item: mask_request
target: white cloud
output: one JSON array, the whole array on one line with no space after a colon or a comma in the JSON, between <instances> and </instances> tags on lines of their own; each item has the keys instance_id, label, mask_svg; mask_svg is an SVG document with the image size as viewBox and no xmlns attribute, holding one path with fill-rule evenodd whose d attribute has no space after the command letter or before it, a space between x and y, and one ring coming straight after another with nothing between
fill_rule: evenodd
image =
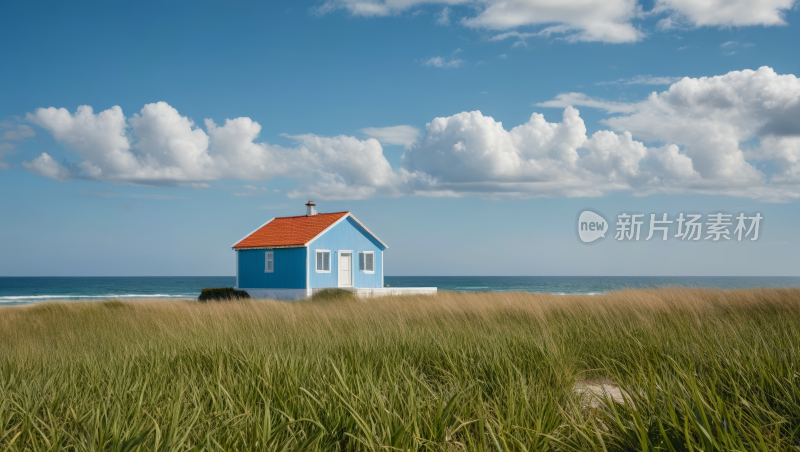
<instances>
[{"instance_id":1,"label":"white cloud","mask_svg":"<svg viewBox=\"0 0 800 452\"><path fill-rule=\"evenodd\" d=\"M541 30L514 35L505 33L495 36L494 41L516 36L523 44L526 37L543 36L559 36L569 42L588 41L597 41L609 43L626 43L641 40L647 34L633 22L647 15L665 16L658 21L657 28L664 30L686 27L776 26L785 24L784 15L796 4L796 0L657 0L655 6L651 11L643 12L641 4L636 0L564 0L556 2L548 0L329 0L312 10L316 13L325 14L341 8L355 16L368 17L396 15L425 4L438 4L446 6L438 15L437 24L449 25L453 7L460 5L471 12L471 17L464 18L461 23L468 27L486 30L511 30L522 27L543 26Z\"/></svg>"},{"instance_id":2,"label":"white cloud","mask_svg":"<svg viewBox=\"0 0 800 452\"><path fill-rule=\"evenodd\" d=\"M764 184L765 176L746 160L774 160L781 170L769 180L776 182L800 184L800 169L794 156L800 155L799 142L795 137L800 136L800 81L793 75L778 75L771 68L763 67L757 70L734 71L721 76L697 78L684 78L662 93L653 93L646 100L630 105L630 114L613 117L603 121L615 130L627 131L644 140L674 144L683 147L685 156L691 159L692 166L701 178L699 185L717 186L728 185L727 191L733 193L754 189L760 192L779 190L777 185ZM760 147L747 153L740 149L740 143L754 138L761 139ZM781 196L797 197L797 187L786 189ZM617 111L602 105L596 105L611 112Z\"/></svg>"},{"instance_id":3,"label":"white cloud","mask_svg":"<svg viewBox=\"0 0 800 452\"><path fill-rule=\"evenodd\" d=\"M291 137L299 144L292 149L255 141L262 126L248 118L227 119L221 126L209 119L205 120L206 132L165 102L147 105L128 121L118 106L96 114L89 106L81 106L72 114L65 109L45 108L28 115L28 120L51 132L57 140L67 145L82 161L77 164L60 164L46 153L23 165L33 173L61 181L80 179L104 181L116 184L204 186L207 182L224 178L244 180L262 180L281 176L302 178L314 175L321 179L338 181L352 187L366 184L373 193L384 193L390 185L379 180L391 174L391 169L383 154L379 142L372 138L364 140L343 136L326 138L309 134Z\"/></svg>"},{"instance_id":4,"label":"white cloud","mask_svg":"<svg viewBox=\"0 0 800 452\"><path fill-rule=\"evenodd\" d=\"M739 45L737 41L728 41L724 43L719 46L723 48L727 47Z\"/></svg>"},{"instance_id":5,"label":"white cloud","mask_svg":"<svg viewBox=\"0 0 800 452\"><path fill-rule=\"evenodd\" d=\"M445 6L437 16L436 24L443 26L450 26L450 18L451 10L449 7Z\"/></svg>"},{"instance_id":6,"label":"white cloud","mask_svg":"<svg viewBox=\"0 0 800 452\"><path fill-rule=\"evenodd\" d=\"M406 146L412 144L420 134L420 132L418 128L408 125L402 125L396 126L378 128L372 127L359 130L366 135L376 139L385 145L402 145Z\"/></svg>"},{"instance_id":7,"label":"white cloud","mask_svg":"<svg viewBox=\"0 0 800 452\"><path fill-rule=\"evenodd\" d=\"M667 13L673 24L685 23L693 27L710 26L720 27L743 26L768 26L785 25L784 14L794 6L796 0L762 0L758 1L746 0L657 0L654 12L659 13Z\"/></svg>"},{"instance_id":8,"label":"white cloud","mask_svg":"<svg viewBox=\"0 0 800 452\"><path fill-rule=\"evenodd\" d=\"M28 114L26 118L51 132L56 140L66 143L75 148L79 156L84 159L79 168L69 169L55 162L48 154L44 153L32 162L23 164L32 172L59 180L71 179L73 172L77 178L79 171L89 178L100 178L103 172L114 174L124 174L129 178L135 178L134 173L141 170L141 164L130 151L130 144L125 134L128 125L120 107L116 106L95 115L90 106L79 106L74 116L65 109L48 108L36 110L35 114Z\"/></svg>"},{"instance_id":9,"label":"white cloud","mask_svg":"<svg viewBox=\"0 0 800 452\"><path fill-rule=\"evenodd\" d=\"M23 166L31 172L38 175L63 182L70 179L70 170L57 162L47 153L42 153L41 155L30 162L23 162Z\"/></svg>"},{"instance_id":10,"label":"white cloud","mask_svg":"<svg viewBox=\"0 0 800 452\"><path fill-rule=\"evenodd\" d=\"M458 68L462 66L466 61L459 59L448 58L439 56L436 56L423 61L422 64L426 66L441 68Z\"/></svg>"},{"instance_id":11,"label":"white cloud","mask_svg":"<svg viewBox=\"0 0 800 452\"><path fill-rule=\"evenodd\" d=\"M648 191L657 184L652 175L640 168L650 155L658 155L659 149L649 149L639 142L634 141L629 133L618 134L604 130L587 138L585 124L576 109L567 107L560 123L548 123L541 114L533 114L528 122L508 130L492 118L477 112L465 112L446 118L435 118L427 127L427 137L405 154L406 169L431 177L425 185L420 177L416 179L418 195L421 190L441 195L457 196L475 194L504 197L563 196L600 196L619 190L635 190Z\"/></svg>"},{"instance_id":12,"label":"white cloud","mask_svg":"<svg viewBox=\"0 0 800 452\"><path fill-rule=\"evenodd\" d=\"M641 101L628 103L592 98L581 93L565 93L538 106L564 108L561 121L550 123L535 112L526 123L510 128L476 110L432 119L422 136L411 126L363 129L371 138L363 140L348 136L323 137L311 134L287 136L296 143L288 148L255 141L261 127L249 118L227 119L223 126L206 119L206 132L166 103L149 104L127 122L118 107L95 114L86 106L74 113L53 109L39 109L28 118L47 129L83 159L78 164L58 163L46 153L23 165L31 172L62 181L79 178L123 184L192 185L220 179L263 180L278 177L296 178L298 185L287 194L291 198L328 199L361 199L379 196L461 196L512 197L603 196L620 191L638 195L688 193L722 194L782 202L800 197L800 81L793 75L779 75L766 66L757 70L734 71L721 76L683 79ZM587 136L584 122L575 106L603 109L613 116L600 122L609 127ZM393 169L386 159L379 140L407 145L400 166ZM755 162L770 162L768 174L758 170Z\"/></svg>"},{"instance_id":13,"label":"white cloud","mask_svg":"<svg viewBox=\"0 0 800 452\"><path fill-rule=\"evenodd\" d=\"M337 9L345 9L355 16L373 17L397 14L426 3L446 4L447 16L440 14L440 20L446 16L449 23L450 6L465 5L477 11L476 15L464 19L462 23L468 27L492 30L504 30L524 26L546 25L539 35L563 35L567 41L633 42L642 38L643 34L629 22L638 15L638 7L635 0L563 0L559 2L553 2L546 0L338 0L329 0L313 11L319 14L325 14Z\"/></svg>"},{"instance_id":14,"label":"white cloud","mask_svg":"<svg viewBox=\"0 0 800 452\"><path fill-rule=\"evenodd\" d=\"M345 9L355 16L369 17L380 16L387 16L405 11L425 3L437 3L449 5L466 4L472 3L475 0L441 0L437 1L415 0L328 0L318 7L313 8L312 12L319 14L325 14L333 11L337 9Z\"/></svg>"},{"instance_id":15,"label":"white cloud","mask_svg":"<svg viewBox=\"0 0 800 452\"><path fill-rule=\"evenodd\" d=\"M476 16L465 20L464 24L470 27L494 30L501 30L533 25L548 25L537 34L548 36L554 34L563 36L568 41L599 41L612 43L633 42L643 38L643 33L635 28L630 22L637 15L637 3L632 0L611 0L601 1L567 0L556 2L540 0L506 0L504 1L492 1Z\"/></svg>"},{"instance_id":16,"label":"white cloud","mask_svg":"<svg viewBox=\"0 0 800 452\"><path fill-rule=\"evenodd\" d=\"M509 38L516 38L519 40L523 40L532 37L541 36L540 32L534 33L526 32L524 33L516 31L509 31L511 32L506 32L495 35L489 38L488 40L494 42L501 41L505 40Z\"/></svg>"},{"instance_id":17,"label":"white cloud","mask_svg":"<svg viewBox=\"0 0 800 452\"><path fill-rule=\"evenodd\" d=\"M311 134L294 136L287 136L297 141L299 150L313 156L313 163L318 168L315 172L315 185L301 185L299 189L289 193L290 198L311 196L320 199L363 199L376 196L401 196L400 188L408 176L403 172L395 173L383 154L383 150L378 140L371 138L364 140L342 135L335 137L323 137Z\"/></svg>"},{"instance_id":18,"label":"white cloud","mask_svg":"<svg viewBox=\"0 0 800 452\"><path fill-rule=\"evenodd\" d=\"M498 34L493 36L488 39L489 41L496 42L505 40L509 38L516 38L517 40L512 46L512 48L516 47L521 46L527 47L526 39L533 37L542 37L540 36L548 37L550 34L543 32L537 32L533 33L529 32L522 33L517 31L511 31Z\"/></svg>"},{"instance_id":19,"label":"white cloud","mask_svg":"<svg viewBox=\"0 0 800 452\"><path fill-rule=\"evenodd\" d=\"M505 59L507 58L507 54L502 54L497 57L501 59Z\"/></svg>"},{"instance_id":20,"label":"white cloud","mask_svg":"<svg viewBox=\"0 0 800 452\"><path fill-rule=\"evenodd\" d=\"M570 92L557 95L555 99L549 101L538 103L535 106L554 108L564 108L572 106L584 106L606 110L610 113L630 113L636 110L632 104L609 101L589 97L585 94L581 93Z\"/></svg>"},{"instance_id":21,"label":"white cloud","mask_svg":"<svg viewBox=\"0 0 800 452\"><path fill-rule=\"evenodd\" d=\"M499 123L477 112L462 113L446 118L437 118L427 126L427 136L406 153L405 168L431 177L433 182L427 189L438 193L456 195L472 193L495 196L595 196L625 190L642 195L654 193L703 193L750 197L771 201L783 201L800 197L800 83L794 75L779 75L767 67L754 71L735 71L721 76L706 78L684 78L662 93L654 93L643 102L623 103L594 99L580 93L569 93L537 105L565 108L562 123L547 123L541 115L534 114L526 124L507 130ZM582 119L570 105L582 105L602 109L617 115L604 121L613 131L600 131L587 138ZM775 174L765 175L752 164L760 160L771 161L778 170ZM758 138L761 144L750 150L740 149L740 143Z\"/></svg>"}]
</instances>

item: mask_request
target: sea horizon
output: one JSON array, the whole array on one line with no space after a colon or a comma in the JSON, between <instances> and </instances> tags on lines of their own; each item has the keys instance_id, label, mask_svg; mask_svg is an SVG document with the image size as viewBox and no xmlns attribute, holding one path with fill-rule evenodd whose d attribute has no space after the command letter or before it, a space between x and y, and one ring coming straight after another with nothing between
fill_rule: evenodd
<instances>
[{"instance_id":1,"label":"sea horizon","mask_svg":"<svg viewBox=\"0 0 800 452\"><path fill-rule=\"evenodd\" d=\"M655 288L672 286L725 289L800 287L800 276L470 276L385 276L383 281L391 287L436 287L442 291L491 292L522 291L532 293L545 293L561 295L596 295L618 290ZM113 299L159 298L167 300L172 299L192 299L197 297L203 288L236 286L235 276L1 276L0 281L0 306L21 305L55 300L78 301Z\"/></svg>"}]
</instances>

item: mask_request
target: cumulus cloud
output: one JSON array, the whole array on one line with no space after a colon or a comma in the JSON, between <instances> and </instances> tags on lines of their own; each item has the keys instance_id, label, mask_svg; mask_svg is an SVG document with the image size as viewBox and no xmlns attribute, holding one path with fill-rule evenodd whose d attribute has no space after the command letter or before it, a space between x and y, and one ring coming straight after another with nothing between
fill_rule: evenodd
<instances>
[{"instance_id":1,"label":"cumulus cloud","mask_svg":"<svg viewBox=\"0 0 800 452\"><path fill-rule=\"evenodd\" d=\"M478 112L464 112L450 117L434 119L427 127L427 137L405 154L406 169L432 177L427 189L440 195L460 196L471 194L481 194L499 197L514 197L601 196L621 190L631 190L645 194L660 191L667 191L696 176L689 165L669 153L678 153L674 148L649 148L634 139L630 133L617 134L611 131L599 131L588 138L585 125L577 109L568 106L563 113L561 122L548 123L541 114L534 113L526 123L507 130L499 122Z\"/></svg>"},{"instance_id":2,"label":"cumulus cloud","mask_svg":"<svg viewBox=\"0 0 800 452\"><path fill-rule=\"evenodd\" d=\"M98 113L83 105L74 114L62 109L38 109L27 119L48 130L83 160L77 163L56 162L47 152L23 165L31 172L57 180L87 179L122 184L161 185L197 185L220 179L259 180L281 177L298 179L298 185L287 194L291 198L362 199L379 196L451 196L518 197L605 196L619 191L638 195L688 193L722 194L782 202L800 197L800 81L793 75L779 75L766 66L757 70L735 71L716 77L685 78L639 102L623 103L594 98L581 93L566 93L536 105L564 109L559 122L549 122L536 112L523 124L509 128L476 110L433 119L422 134L412 126L363 129L367 140L349 136L285 135L295 143L288 148L255 141L262 127L249 118L227 119L222 126L205 119L205 130L166 103L149 104L128 120L117 107ZM588 135L578 106L602 109L612 115L601 122L608 128ZM401 164L394 169L385 158L381 142L406 145ZM761 162L770 162L765 173L755 166Z\"/></svg>"},{"instance_id":3,"label":"cumulus cloud","mask_svg":"<svg viewBox=\"0 0 800 452\"><path fill-rule=\"evenodd\" d=\"M501 33L490 39L499 40L515 37L524 46L524 38L538 36L550 37L556 36L570 42L595 41L610 43L636 42L646 35L634 22L646 15L662 16L657 28L668 29L687 27L775 26L785 24L784 16L795 4L797 0L657 0L653 9L645 13L637 0L564 0L557 2L546 0L329 0L312 10L320 15L339 9L344 9L354 16L369 17L395 15L424 4L445 4L444 9L438 15L437 23L449 26L452 7L463 5L472 15L460 21L467 27L484 30L503 31L523 27L539 26L544 27L535 32L517 33Z\"/></svg>"},{"instance_id":4,"label":"cumulus cloud","mask_svg":"<svg viewBox=\"0 0 800 452\"><path fill-rule=\"evenodd\" d=\"M566 93L538 106L565 108L561 123L549 123L535 113L527 123L507 130L498 122L477 112L465 112L446 118L437 118L428 125L426 137L406 153L405 169L432 176L438 193L490 193L497 196L595 196L625 190L642 195L654 193L704 193L751 197L773 201L791 200L800 197L800 81L793 75L778 75L769 67L757 70L735 71L721 76L681 79L664 92L652 94L642 102L622 103L592 98L581 93ZM602 121L611 128L586 136L583 122L574 106L584 106L606 110L615 116ZM770 161L777 170L769 175L758 170L754 164L760 161ZM756 139L760 144L743 149L741 143Z\"/></svg>"},{"instance_id":5,"label":"cumulus cloud","mask_svg":"<svg viewBox=\"0 0 800 452\"><path fill-rule=\"evenodd\" d=\"M413 143L420 134L419 128L409 125L399 125L401 126L381 127L383 128L372 127L359 130L366 135L376 139L384 145L402 145L407 146Z\"/></svg>"},{"instance_id":6,"label":"cumulus cloud","mask_svg":"<svg viewBox=\"0 0 800 452\"><path fill-rule=\"evenodd\" d=\"M760 192L773 191L773 195L792 198L797 196L797 187L782 191L777 184L798 184L800 180L797 176L800 171L796 156L800 154L797 138L800 134L800 81L793 75L778 75L771 68L763 67L757 70L734 71L721 76L683 79L662 93L652 93L646 100L631 104L629 113L601 121L615 130L629 132L643 140L674 144L683 148L683 154L691 160L692 166L700 177L695 187L717 187L728 186L724 191L731 193L743 193L751 188ZM748 161L773 160L780 171L767 178ZM573 105L584 105L618 112L614 105L609 106L572 94ZM760 145L754 149L742 150L739 144L758 137ZM771 188L763 182L775 183ZM559 101L544 103L558 105Z\"/></svg>"},{"instance_id":7,"label":"cumulus cloud","mask_svg":"<svg viewBox=\"0 0 800 452\"><path fill-rule=\"evenodd\" d=\"M289 136L297 145L291 148L255 142L262 126L248 118L227 119L222 126L209 119L205 120L205 131L170 105L161 102L146 105L128 121L118 106L95 114L90 106L80 106L74 114L65 109L43 108L27 115L27 119L52 133L57 140L66 144L82 161L76 164L61 164L46 153L22 165L33 173L61 181L82 179L134 185L184 185L201 187L210 181L226 178L245 180L262 180L281 176L303 178L312 176L331 191L319 198L389 196L396 193L397 177L384 157L379 141L373 138L362 140L349 136L321 137L312 134Z\"/></svg>"},{"instance_id":8,"label":"cumulus cloud","mask_svg":"<svg viewBox=\"0 0 800 452\"><path fill-rule=\"evenodd\" d=\"M67 167L58 163L47 153L42 153L41 155L30 162L23 162L23 166L29 171L34 174L63 182L71 178L70 176L71 172Z\"/></svg>"}]
</instances>

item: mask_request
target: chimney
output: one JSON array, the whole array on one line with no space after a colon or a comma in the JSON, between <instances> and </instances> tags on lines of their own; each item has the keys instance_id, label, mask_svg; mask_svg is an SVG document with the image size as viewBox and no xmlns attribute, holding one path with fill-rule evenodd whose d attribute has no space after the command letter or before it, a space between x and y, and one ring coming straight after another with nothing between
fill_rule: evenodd
<instances>
[{"instance_id":1,"label":"chimney","mask_svg":"<svg viewBox=\"0 0 800 452\"><path fill-rule=\"evenodd\" d=\"M307 211L307 216L317 215L316 214L316 212L314 208L315 206L314 202L309 200L307 204L306 203Z\"/></svg>"}]
</instances>

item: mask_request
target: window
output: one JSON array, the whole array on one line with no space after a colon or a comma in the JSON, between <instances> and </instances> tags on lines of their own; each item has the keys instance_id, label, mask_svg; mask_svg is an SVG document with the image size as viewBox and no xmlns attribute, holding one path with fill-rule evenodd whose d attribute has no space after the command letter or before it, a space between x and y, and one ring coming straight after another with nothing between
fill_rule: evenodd
<instances>
[{"instance_id":1,"label":"window","mask_svg":"<svg viewBox=\"0 0 800 452\"><path fill-rule=\"evenodd\" d=\"M316 272L330 273L330 250L316 250Z\"/></svg>"},{"instance_id":2,"label":"window","mask_svg":"<svg viewBox=\"0 0 800 452\"><path fill-rule=\"evenodd\" d=\"M265 273L270 273L274 272L274 255L272 251L268 251L266 252L265 253Z\"/></svg>"},{"instance_id":3,"label":"window","mask_svg":"<svg viewBox=\"0 0 800 452\"><path fill-rule=\"evenodd\" d=\"M359 270L368 273L374 273L374 252L359 252Z\"/></svg>"}]
</instances>

